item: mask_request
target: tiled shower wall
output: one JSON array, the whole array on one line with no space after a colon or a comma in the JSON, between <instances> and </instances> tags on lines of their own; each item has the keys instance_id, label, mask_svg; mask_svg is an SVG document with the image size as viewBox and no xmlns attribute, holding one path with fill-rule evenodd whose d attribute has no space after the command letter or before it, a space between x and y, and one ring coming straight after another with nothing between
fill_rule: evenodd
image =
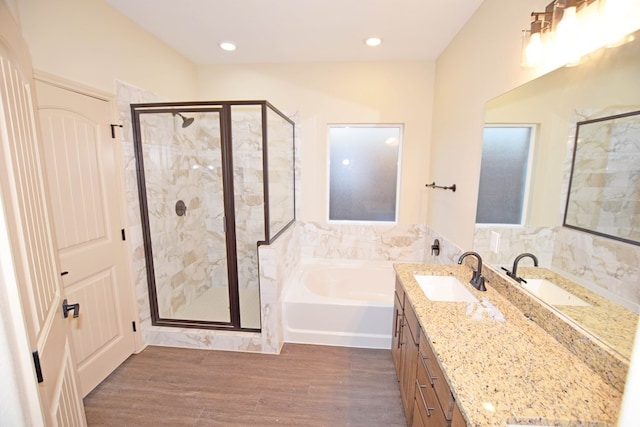
<instances>
[{"instance_id":1,"label":"tiled shower wall","mask_svg":"<svg viewBox=\"0 0 640 427\"><path fill-rule=\"evenodd\" d=\"M258 254L256 248L256 242L265 239L264 230L264 209L262 131L261 110L260 106L233 106L231 110L233 150L235 211L236 223L236 237L239 287L246 289L258 289Z\"/></svg>"},{"instance_id":2,"label":"tiled shower wall","mask_svg":"<svg viewBox=\"0 0 640 427\"><path fill-rule=\"evenodd\" d=\"M227 287L227 281L219 278L226 278L226 258L224 236L222 228L222 183L219 120L211 113L194 115L198 118L189 128L181 128L179 120L168 113L142 115L143 142L149 223L152 237L158 308L161 317L172 318L178 310L198 299L209 287ZM178 200L183 200L187 207L186 215L178 216L174 207ZM229 313L220 313L216 319L228 322Z\"/></svg>"}]
</instances>

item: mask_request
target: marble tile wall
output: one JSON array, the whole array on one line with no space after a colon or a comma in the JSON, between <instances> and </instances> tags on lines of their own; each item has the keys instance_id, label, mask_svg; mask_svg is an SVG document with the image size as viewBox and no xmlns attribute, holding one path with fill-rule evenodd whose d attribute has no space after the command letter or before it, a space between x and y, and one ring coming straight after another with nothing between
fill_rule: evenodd
<instances>
[{"instance_id":1,"label":"marble tile wall","mask_svg":"<svg viewBox=\"0 0 640 427\"><path fill-rule=\"evenodd\" d=\"M299 237L301 247L302 259L335 259L358 260L378 260L408 262L424 262L425 234L427 227L423 225L413 225L347 224L333 224L309 222L298 223L295 230Z\"/></svg>"},{"instance_id":2,"label":"marble tile wall","mask_svg":"<svg viewBox=\"0 0 640 427\"><path fill-rule=\"evenodd\" d=\"M424 254L424 263L431 264L455 264L462 253L468 249L463 250L457 245L435 230L427 226L425 241ZM439 253L431 249L436 239L438 240L440 249Z\"/></svg>"},{"instance_id":3,"label":"marble tile wall","mask_svg":"<svg viewBox=\"0 0 640 427\"><path fill-rule=\"evenodd\" d=\"M152 239L158 308L161 318L172 318L179 311L199 298L211 287L227 288L223 228L221 162L219 120L216 113L191 114L197 119L187 128L182 128L180 120L167 113L141 116L141 121L149 222ZM186 215L177 215L175 205L180 199L187 207ZM217 313L216 321L229 321L229 313Z\"/></svg>"},{"instance_id":4,"label":"marble tile wall","mask_svg":"<svg viewBox=\"0 0 640 427\"><path fill-rule=\"evenodd\" d=\"M473 249L482 254L483 260L490 264L500 266L507 266L511 265L517 255L526 252L535 254L539 261L540 265L550 266L553 254L554 240L557 233L553 227L504 226L478 225L475 227ZM491 250L491 236L494 232L499 234L500 238L499 249L497 253Z\"/></svg>"},{"instance_id":5,"label":"marble tile wall","mask_svg":"<svg viewBox=\"0 0 640 427\"><path fill-rule=\"evenodd\" d=\"M282 317L282 302L285 286L290 280L301 261L299 236L295 231L296 224L288 229L271 245L264 245L259 247L260 271L260 294L262 311L261 316L263 335L262 352L279 353L284 341Z\"/></svg>"},{"instance_id":6,"label":"marble tile wall","mask_svg":"<svg viewBox=\"0 0 640 427\"><path fill-rule=\"evenodd\" d=\"M256 242L265 240L264 209L262 127L260 106L232 106L231 111L232 128L231 126L232 141L235 206L235 220L239 287L249 289L258 289L258 254L256 248Z\"/></svg>"},{"instance_id":7,"label":"marble tile wall","mask_svg":"<svg viewBox=\"0 0 640 427\"><path fill-rule=\"evenodd\" d=\"M600 294L604 295L635 312L640 312L640 246L635 246L599 236L564 228L558 228L555 241L552 267L561 272L565 272L568 277Z\"/></svg>"}]
</instances>

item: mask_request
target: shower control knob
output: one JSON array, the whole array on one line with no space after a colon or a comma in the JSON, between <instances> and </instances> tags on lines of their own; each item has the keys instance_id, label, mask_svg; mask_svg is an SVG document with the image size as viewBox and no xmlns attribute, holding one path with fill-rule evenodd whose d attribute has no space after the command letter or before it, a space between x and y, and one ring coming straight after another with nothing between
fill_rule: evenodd
<instances>
[{"instance_id":1,"label":"shower control knob","mask_svg":"<svg viewBox=\"0 0 640 427\"><path fill-rule=\"evenodd\" d=\"M175 211L178 216L182 216L186 215L187 208L183 200L178 200L176 203L175 207Z\"/></svg>"}]
</instances>

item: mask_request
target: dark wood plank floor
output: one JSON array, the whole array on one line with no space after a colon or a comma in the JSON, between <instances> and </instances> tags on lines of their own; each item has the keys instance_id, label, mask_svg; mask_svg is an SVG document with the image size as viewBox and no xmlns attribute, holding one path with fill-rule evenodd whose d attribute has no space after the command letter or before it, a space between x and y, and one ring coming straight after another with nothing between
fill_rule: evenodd
<instances>
[{"instance_id":1,"label":"dark wood plank floor","mask_svg":"<svg viewBox=\"0 0 640 427\"><path fill-rule=\"evenodd\" d=\"M267 426L271 425L310 426L405 426L398 384L392 363L390 350L377 350L290 344L285 345L280 355L271 355L158 347L149 347L139 354L132 356L84 399L89 426Z\"/></svg>"}]
</instances>

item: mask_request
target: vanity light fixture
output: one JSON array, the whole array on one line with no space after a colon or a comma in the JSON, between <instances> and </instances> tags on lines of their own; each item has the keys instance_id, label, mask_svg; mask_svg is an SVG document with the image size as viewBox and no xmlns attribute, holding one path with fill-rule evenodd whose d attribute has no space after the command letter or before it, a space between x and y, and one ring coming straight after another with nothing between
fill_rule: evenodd
<instances>
[{"instance_id":1,"label":"vanity light fixture","mask_svg":"<svg viewBox=\"0 0 640 427\"><path fill-rule=\"evenodd\" d=\"M543 12L532 12L531 17L530 30L523 31L524 44L523 61L523 65L527 67L533 67L538 65L542 62L544 53L544 46L547 38L551 30L552 15L554 15L547 5L547 11Z\"/></svg>"},{"instance_id":2,"label":"vanity light fixture","mask_svg":"<svg viewBox=\"0 0 640 427\"><path fill-rule=\"evenodd\" d=\"M585 55L602 46L619 44L619 40L637 29L637 17L640 12L640 0L554 0L546 6L544 12L531 12L530 29L523 30L522 65L526 67L536 67L543 65L551 68L564 65L575 65Z\"/></svg>"},{"instance_id":3,"label":"vanity light fixture","mask_svg":"<svg viewBox=\"0 0 640 427\"><path fill-rule=\"evenodd\" d=\"M372 47L376 47L380 45L382 43L382 39L378 37L370 37L365 40L365 44L368 46Z\"/></svg>"},{"instance_id":4,"label":"vanity light fixture","mask_svg":"<svg viewBox=\"0 0 640 427\"><path fill-rule=\"evenodd\" d=\"M233 42L229 41L222 41L219 43L219 47L224 50L227 51L234 51L236 50L236 46Z\"/></svg>"}]
</instances>

